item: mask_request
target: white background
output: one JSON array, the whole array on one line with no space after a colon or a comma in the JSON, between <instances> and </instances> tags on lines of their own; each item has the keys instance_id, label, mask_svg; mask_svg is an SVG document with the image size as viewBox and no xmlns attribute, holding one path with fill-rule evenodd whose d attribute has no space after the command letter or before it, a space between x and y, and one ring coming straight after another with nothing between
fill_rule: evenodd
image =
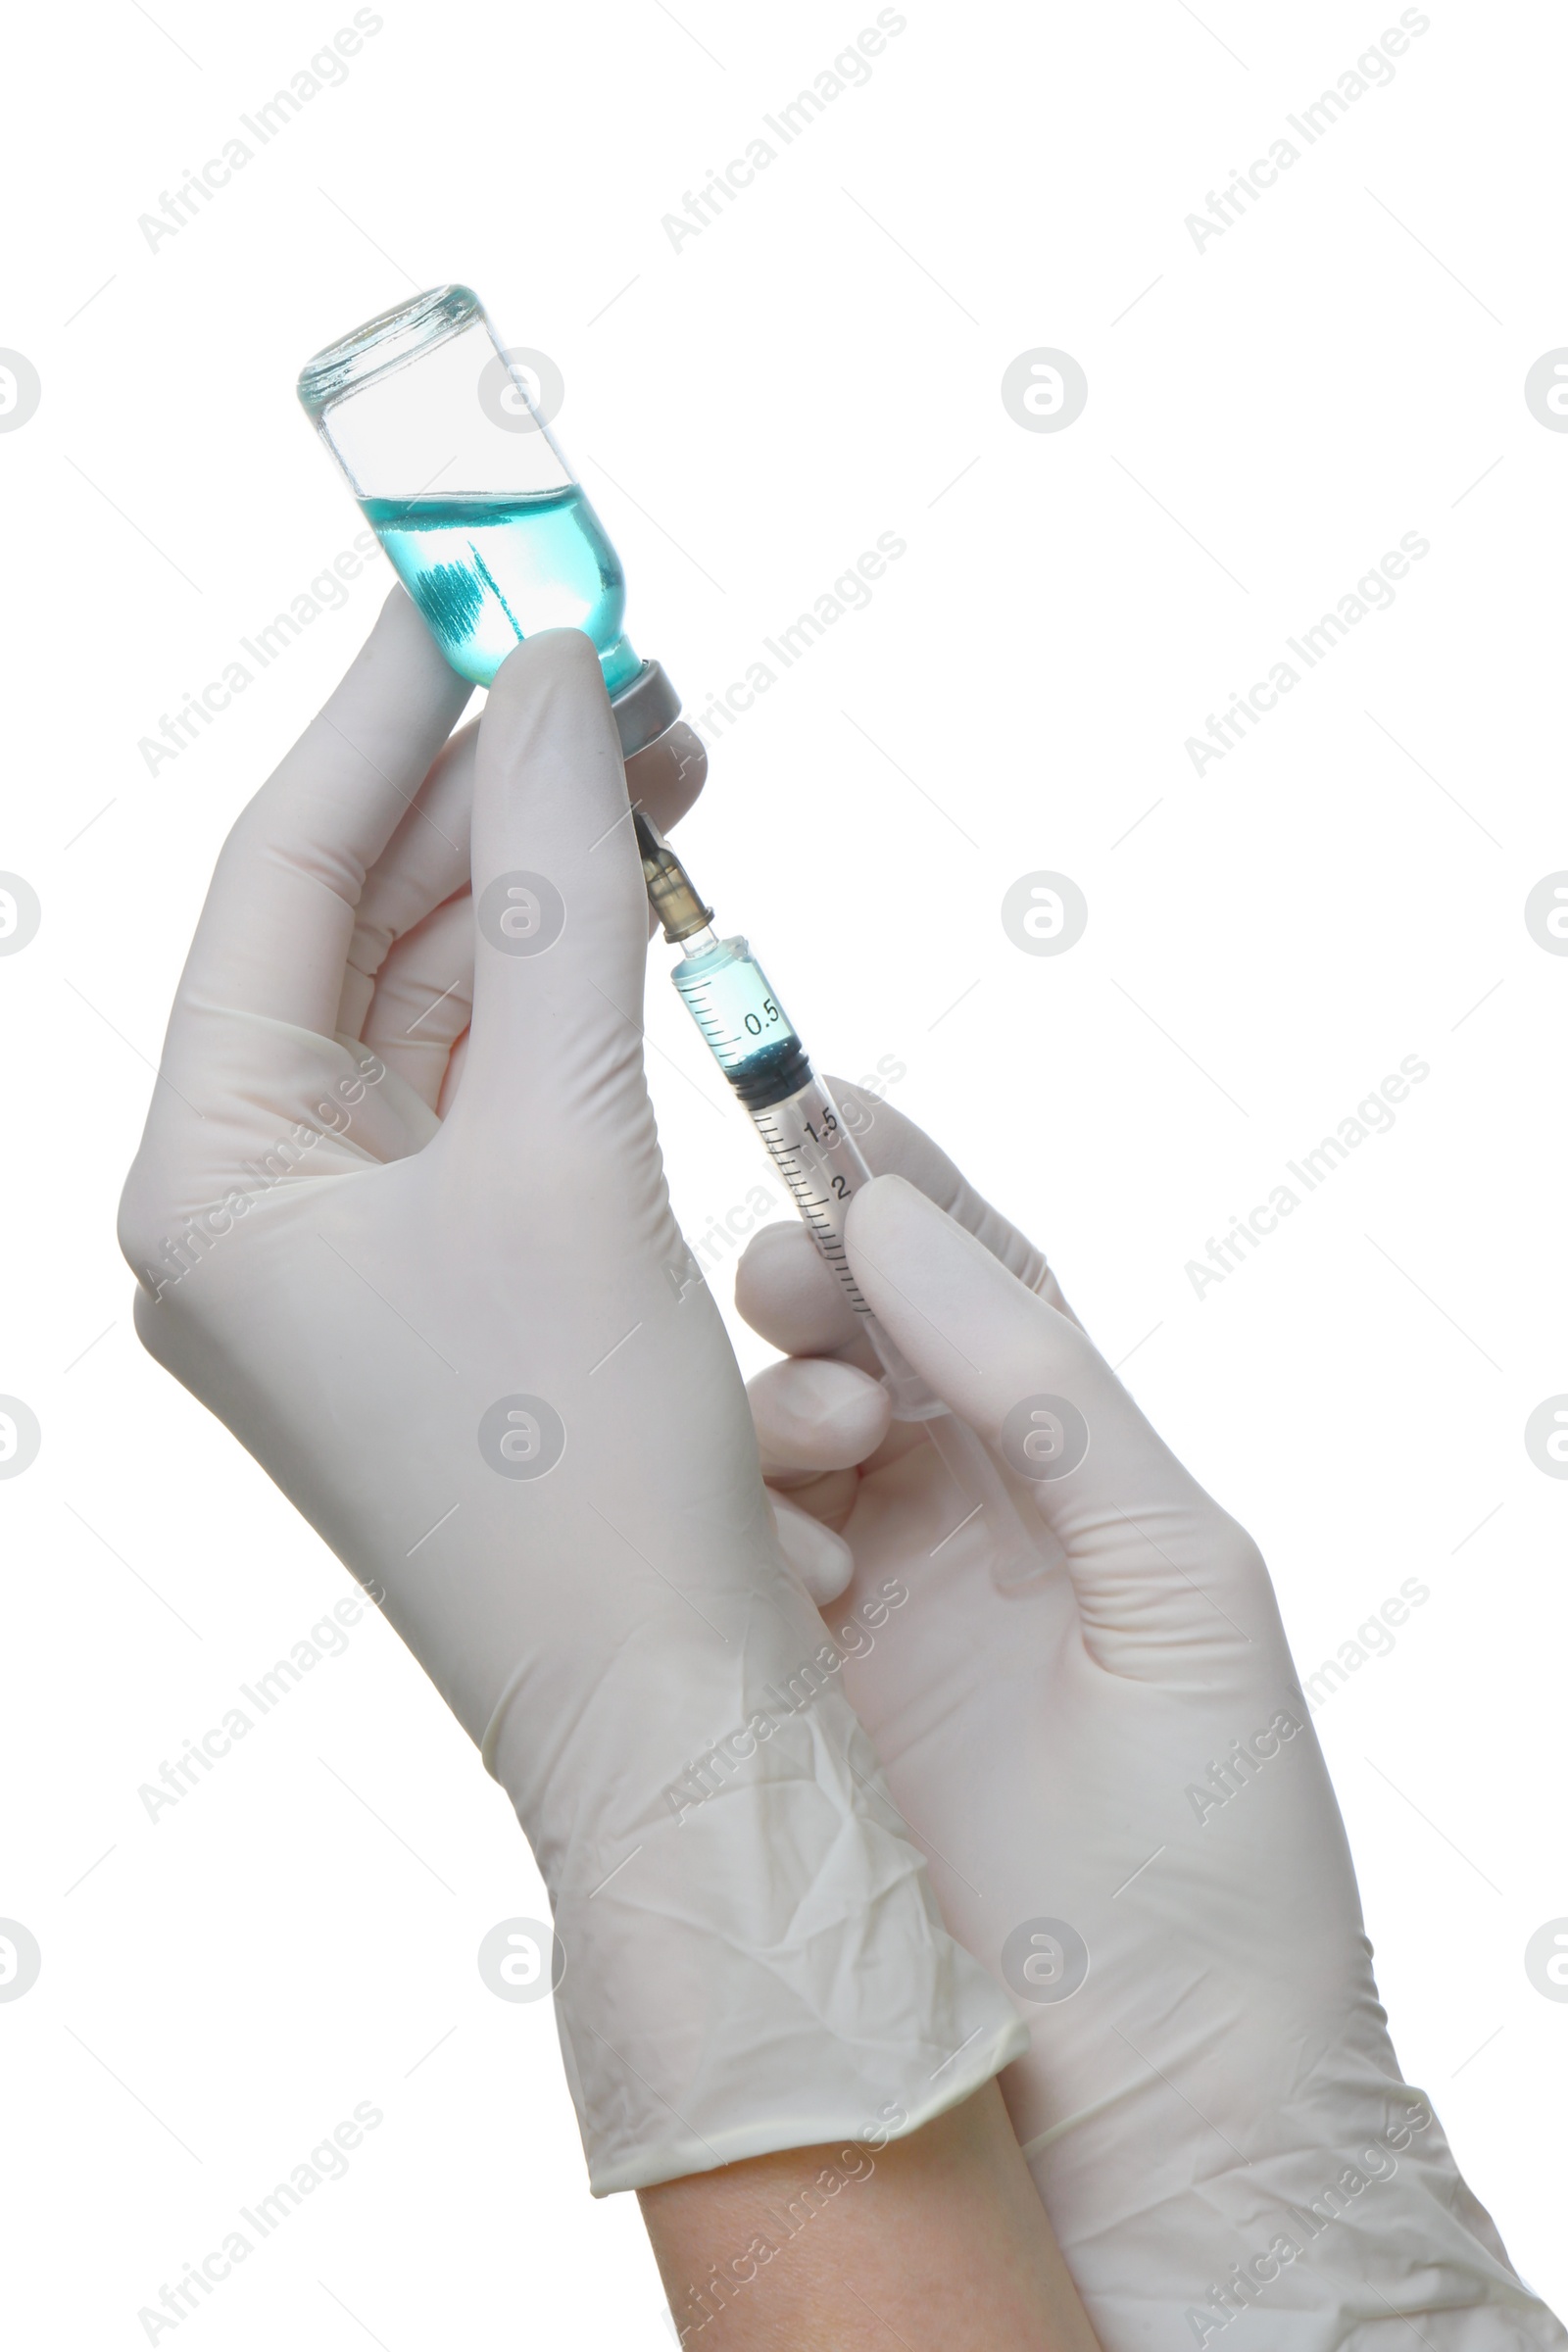
<instances>
[{"instance_id":1,"label":"white background","mask_svg":"<svg viewBox=\"0 0 1568 2352\"><path fill-rule=\"evenodd\" d=\"M590 2201L548 2008L496 2001L473 1964L485 1930L545 1900L504 1797L388 1629L372 1619L176 1809L148 1821L136 1789L349 1589L342 1571L222 1430L137 1352L112 1222L174 981L220 839L368 630L381 564L156 776L136 747L349 544L360 520L294 406L299 362L417 285L472 282L507 340L548 351L567 384L558 428L627 564L632 634L700 708L882 533L907 555L732 731L683 843L723 919L747 930L828 1069L907 1065L894 1093L1054 1254L1077 1307L1174 1446L1264 1544L1305 1672L1412 1576L1431 1598L1317 1715L1351 1835L1396 2042L1527 2277L1568 2304L1560 2137L1568 2014L1526 1981L1526 1939L1568 1907L1563 1807L1564 1484L1526 1457L1526 1415L1568 1385L1562 1233L1564 960L1526 934L1526 892L1567 861L1560 717L1567 442L1526 410L1526 368L1568 338L1559 234L1564 20L1548 6L1431 7L1429 31L1239 222L1199 251L1184 223L1399 15L1369 0L1288 13L1238 0L1076 11L909 2L905 31L718 220L674 251L661 220L873 20L874 7L603 0L591 10L390 4L353 65L177 234L150 249L137 220L352 18L329 0L252 11L104 0L16 35L5 196L17 237L0 337L39 369L42 406L0 445L8 515L5 807L0 861L39 892L43 928L0 972L12 1141L0 1383L42 1421L39 1460L1 1490L6 1835L0 1902L43 1946L38 1984L1 2012L8 2330L29 2345L142 2343L136 2313L364 2099L381 2129L177 2333L221 2346L669 2341L633 2200ZM695 1236L760 1173L679 1007L653 972L651 1070L679 1214ZM1431 1077L1238 1273L1197 1298L1186 1264L1410 1054ZM1248 740L1199 778L1182 747L1408 531L1432 552ZM1004 890L1038 867L1068 872L1088 895L1088 934L1059 959L1019 954L998 918ZM1022 431L999 396L1006 364L1033 346L1064 347L1088 371L1089 407L1063 433Z\"/></svg>"}]
</instances>

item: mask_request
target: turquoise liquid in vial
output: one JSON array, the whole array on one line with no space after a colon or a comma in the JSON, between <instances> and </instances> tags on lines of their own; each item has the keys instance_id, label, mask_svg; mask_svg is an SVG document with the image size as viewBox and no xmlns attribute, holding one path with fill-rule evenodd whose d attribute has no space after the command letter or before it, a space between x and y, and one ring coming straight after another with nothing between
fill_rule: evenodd
<instances>
[{"instance_id":1,"label":"turquoise liquid in vial","mask_svg":"<svg viewBox=\"0 0 1568 2352\"><path fill-rule=\"evenodd\" d=\"M477 685L489 685L505 658L522 638L543 629L572 625L583 630L597 647L608 690L613 696L638 675L640 662L624 635L625 583L618 558L580 486L571 484L545 492L492 496L420 496L404 500L365 497L362 509L455 670Z\"/></svg>"}]
</instances>

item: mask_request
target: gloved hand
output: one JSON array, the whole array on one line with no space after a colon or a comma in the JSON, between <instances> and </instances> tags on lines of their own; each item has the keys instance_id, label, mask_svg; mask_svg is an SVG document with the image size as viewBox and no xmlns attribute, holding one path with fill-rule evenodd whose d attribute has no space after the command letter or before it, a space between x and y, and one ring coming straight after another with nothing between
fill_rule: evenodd
<instances>
[{"instance_id":1,"label":"gloved hand","mask_svg":"<svg viewBox=\"0 0 1568 2352\"><path fill-rule=\"evenodd\" d=\"M1173 1458L1074 1320L1042 1255L969 1188L954 1164L900 1113L831 1080L877 1180L854 1199L848 1251L866 1300L934 1390L991 1443L1023 1515L1043 1531L1035 1583L1001 1593L991 1577L982 1518L969 1520L919 1426L894 1425L848 1308L803 1229L776 1224L756 1235L737 1272L736 1304L788 1358L752 1382L754 1416L785 1541L850 1658L844 1679L958 1936L1026 2003L1033 2042L1002 2086L1044 2202L1105 2352L1225 2342L1298 2352L1426 2344L1449 2352L1568 2344L1561 2327L1517 2279L1491 2220L1465 2186L1426 2098L1403 2084L1375 1987L1350 1857L1265 1569L1252 1543Z\"/></svg>"},{"instance_id":2,"label":"gloved hand","mask_svg":"<svg viewBox=\"0 0 1568 2352\"><path fill-rule=\"evenodd\" d=\"M383 1606L512 1796L550 1890L566 1966L556 2007L595 2191L646 2185L784 2146L907 2131L971 2093L1024 2041L1012 2004L949 1936L836 1676L799 1706L785 1694L825 1637L775 1544L741 1380L710 1297L686 1277L644 1082L640 1018L647 914L619 748L593 647L574 630L537 635L508 659L476 731L442 747L466 696L397 589L349 676L228 837L178 993L145 1137L122 1200L122 1243L140 1279L136 1325L147 1348L228 1426ZM691 1765L718 1741L710 1801L688 1787ZM667 822L683 788L666 772L654 808Z\"/></svg>"}]
</instances>

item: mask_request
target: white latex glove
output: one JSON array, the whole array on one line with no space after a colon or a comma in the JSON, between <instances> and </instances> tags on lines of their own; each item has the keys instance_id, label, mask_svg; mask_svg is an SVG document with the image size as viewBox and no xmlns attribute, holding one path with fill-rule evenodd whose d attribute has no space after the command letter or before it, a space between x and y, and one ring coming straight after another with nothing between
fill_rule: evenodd
<instances>
[{"instance_id":1,"label":"white latex glove","mask_svg":"<svg viewBox=\"0 0 1568 2352\"><path fill-rule=\"evenodd\" d=\"M994 1589L981 1520L952 1532L965 1510L919 1427L890 1426L884 1395L859 1363L853 1319L803 1229L765 1227L741 1260L735 1297L750 1323L792 1356L752 1383L754 1414L786 1543L852 1660L844 1677L957 1936L1028 2003L1033 2044L1002 2085L1044 2202L1105 2352L1169 2352L1194 2343L1285 2352L1389 2352L1420 2342L1449 2352L1568 2345L1554 2318L1516 2278L1493 2223L1465 2186L1427 2101L1403 2083L1377 1996L1350 1856L1265 1570L1253 1544L1169 1453L1068 1311L1043 1256L978 1197L917 1127L833 1080L865 1116L855 1132L878 1179L855 1198L848 1250L864 1297L934 1390L994 1446L1023 1515L1042 1527L1042 1575L1016 1593Z\"/></svg>"},{"instance_id":2,"label":"white latex glove","mask_svg":"<svg viewBox=\"0 0 1568 2352\"><path fill-rule=\"evenodd\" d=\"M441 749L467 694L398 589L347 679L229 835L178 993L145 1138L122 1201L122 1242L140 1278L136 1322L146 1348L227 1425L382 1605L510 1792L551 1892L565 1968L556 2012L596 2192L645 2185L786 2146L907 2131L972 2092L1026 2039L1011 2003L949 1936L836 1675L799 1708L785 1694L825 1639L804 1590L779 1559L741 1380L711 1298L689 1271L667 1197L643 1070L640 1008L648 923L620 753L594 649L574 630L532 637L503 666L477 730ZM692 1760L728 1736L716 1797L679 1796ZM471 984L473 1020L459 1085L453 1060Z\"/></svg>"}]
</instances>

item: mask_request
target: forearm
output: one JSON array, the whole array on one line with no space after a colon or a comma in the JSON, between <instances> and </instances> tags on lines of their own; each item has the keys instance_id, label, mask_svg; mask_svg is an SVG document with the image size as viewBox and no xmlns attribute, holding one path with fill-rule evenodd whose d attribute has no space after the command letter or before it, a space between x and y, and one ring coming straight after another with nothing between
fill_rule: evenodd
<instances>
[{"instance_id":1,"label":"forearm","mask_svg":"<svg viewBox=\"0 0 1568 2352\"><path fill-rule=\"evenodd\" d=\"M809 2345L812 2352L881 2352L896 2340L919 2352L1097 2352L1096 2339L1038 2201L995 2082L915 2132L875 2149L862 2143L786 2150L642 2190L641 2205L681 2344L720 2352L764 2352Z\"/></svg>"}]
</instances>

